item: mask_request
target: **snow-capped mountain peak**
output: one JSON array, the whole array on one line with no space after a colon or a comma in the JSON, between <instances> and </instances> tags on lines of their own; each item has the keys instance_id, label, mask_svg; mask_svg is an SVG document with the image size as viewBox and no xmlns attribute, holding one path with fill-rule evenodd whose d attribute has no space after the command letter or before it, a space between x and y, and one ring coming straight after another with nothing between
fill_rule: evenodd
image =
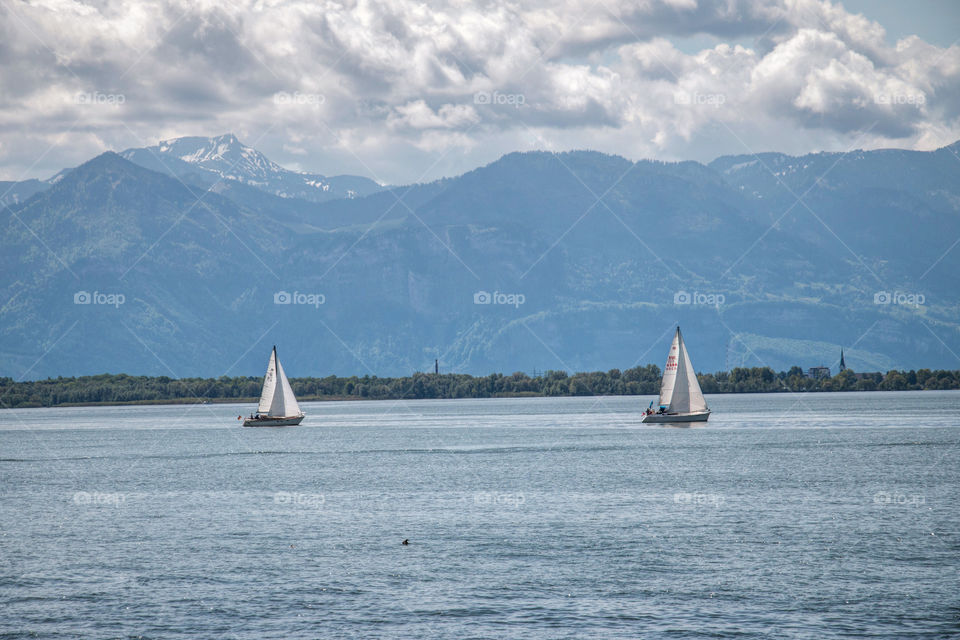
<instances>
[{"instance_id":1,"label":"snow-capped mountain peak","mask_svg":"<svg viewBox=\"0 0 960 640\"><path fill-rule=\"evenodd\" d=\"M224 180L230 180L246 184L275 195L317 201L363 196L381 189L373 180L356 176L341 176L331 177L288 170L272 161L255 149L242 143L234 134L228 133L215 137L184 137L160 141L157 146L140 149L130 149L121 154L124 158L155 170L159 169L177 175L188 171L210 173Z\"/></svg>"},{"instance_id":2,"label":"snow-capped mountain peak","mask_svg":"<svg viewBox=\"0 0 960 640\"><path fill-rule=\"evenodd\" d=\"M188 137L161 141L156 150L161 154L173 156L180 160L215 172L222 177L250 184L262 184L274 177L287 171L254 149L241 143L235 135L230 133L212 138Z\"/></svg>"}]
</instances>

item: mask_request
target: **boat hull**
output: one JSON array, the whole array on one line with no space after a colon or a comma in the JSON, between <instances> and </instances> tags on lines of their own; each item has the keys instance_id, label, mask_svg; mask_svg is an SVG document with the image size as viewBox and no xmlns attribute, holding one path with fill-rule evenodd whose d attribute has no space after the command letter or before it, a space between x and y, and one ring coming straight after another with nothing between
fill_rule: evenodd
<instances>
[{"instance_id":1,"label":"boat hull","mask_svg":"<svg viewBox=\"0 0 960 640\"><path fill-rule=\"evenodd\" d=\"M301 416L285 417L279 417L275 418L271 417L255 419L245 419L243 423L243 427L272 427L295 426L301 423L305 416Z\"/></svg>"},{"instance_id":2,"label":"boat hull","mask_svg":"<svg viewBox=\"0 0 960 640\"><path fill-rule=\"evenodd\" d=\"M710 411L705 412L682 414L651 414L644 416L642 423L678 423L705 422L709 419Z\"/></svg>"}]
</instances>

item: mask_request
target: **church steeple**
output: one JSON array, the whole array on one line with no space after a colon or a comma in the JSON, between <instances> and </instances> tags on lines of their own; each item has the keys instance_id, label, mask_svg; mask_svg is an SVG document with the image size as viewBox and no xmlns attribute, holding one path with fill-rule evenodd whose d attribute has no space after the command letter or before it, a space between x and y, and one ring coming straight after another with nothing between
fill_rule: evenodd
<instances>
[{"instance_id":1,"label":"church steeple","mask_svg":"<svg viewBox=\"0 0 960 640\"><path fill-rule=\"evenodd\" d=\"M843 372L846 368L843 351L842 347L841 349L841 356L839 366L839 371Z\"/></svg>"}]
</instances>

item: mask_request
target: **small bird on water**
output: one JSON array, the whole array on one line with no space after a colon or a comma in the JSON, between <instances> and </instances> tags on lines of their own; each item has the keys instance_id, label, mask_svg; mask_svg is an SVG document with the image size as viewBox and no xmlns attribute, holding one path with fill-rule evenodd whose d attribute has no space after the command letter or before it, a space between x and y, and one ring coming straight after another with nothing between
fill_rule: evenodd
<instances>
[{"instance_id":1,"label":"small bird on water","mask_svg":"<svg viewBox=\"0 0 960 640\"><path fill-rule=\"evenodd\" d=\"M408 539L404 539L401 544L404 545L409 545L409 541Z\"/></svg>"}]
</instances>

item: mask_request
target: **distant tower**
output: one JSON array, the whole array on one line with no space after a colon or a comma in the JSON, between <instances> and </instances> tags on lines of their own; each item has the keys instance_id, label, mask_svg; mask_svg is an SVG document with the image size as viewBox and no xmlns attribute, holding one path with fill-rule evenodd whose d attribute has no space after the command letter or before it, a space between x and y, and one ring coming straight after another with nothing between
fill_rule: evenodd
<instances>
[{"instance_id":1,"label":"distant tower","mask_svg":"<svg viewBox=\"0 0 960 640\"><path fill-rule=\"evenodd\" d=\"M438 374L439 372L439 364L438 359L435 359L435 374Z\"/></svg>"},{"instance_id":2,"label":"distant tower","mask_svg":"<svg viewBox=\"0 0 960 640\"><path fill-rule=\"evenodd\" d=\"M841 356L839 366L839 371L841 372L845 370L846 368L843 351L842 347L841 350Z\"/></svg>"}]
</instances>

